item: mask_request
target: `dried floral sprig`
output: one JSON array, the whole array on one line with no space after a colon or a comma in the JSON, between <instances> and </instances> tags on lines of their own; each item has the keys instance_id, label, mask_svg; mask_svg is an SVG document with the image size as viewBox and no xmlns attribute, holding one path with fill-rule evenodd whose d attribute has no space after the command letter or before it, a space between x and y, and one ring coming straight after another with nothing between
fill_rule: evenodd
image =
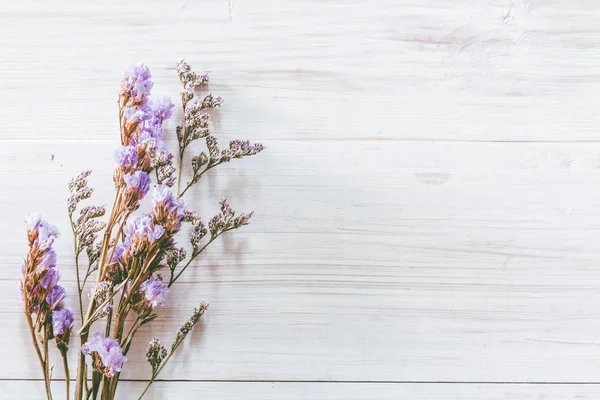
<instances>
[{"instance_id":1,"label":"dried floral sprig","mask_svg":"<svg viewBox=\"0 0 600 400\"><path fill-rule=\"evenodd\" d=\"M153 338L150 342L146 354L146 358L152 368L152 374L154 375L158 369L162 362L167 356L168 353L165 347L163 346L158 338Z\"/></svg>"},{"instance_id":2,"label":"dried floral sprig","mask_svg":"<svg viewBox=\"0 0 600 400\"><path fill-rule=\"evenodd\" d=\"M68 209L71 228L73 233L76 274L79 296L79 309L82 323L83 321L83 304L81 300L81 296L87 279L96 269L95 265L99 255L100 244L96 242L98 233L106 227L106 223L97 219L104 216L106 212L106 206L86 206L81 209L77 218L73 218L76 210L80 202L91 197L94 189L88 186L88 179L92 170L84 170L76 177L69 182L69 187L70 196L68 199ZM79 258L84 249L88 257L88 267L84 277L81 278L79 269Z\"/></svg>"},{"instance_id":3,"label":"dried floral sprig","mask_svg":"<svg viewBox=\"0 0 600 400\"><path fill-rule=\"evenodd\" d=\"M181 96L184 119L177 127L179 170L173 163L175 157L169 150L163 136L163 124L171 117L174 106L168 98L152 96L153 81L150 71L144 64L135 65L124 74L118 95L120 136L120 145L114 155L116 165L113 175L115 198L112 208L81 204L91 198L94 190L87 184L92 171L86 170L70 181L67 208L72 229L81 324L77 331L79 350L75 399L112 400L115 396L121 371L127 360L127 354L139 329L157 318L173 285L209 245L224 233L249 223L252 213L238 215L224 199L220 203L220 213L212 217L206 225L196 212L188 208L182 196L205 173L216 166L234 159L254 155L263 150L263 145L237 140L230 141L228 149L220 150L216 139L210 130L210 111L222 105L223 100L209 93L197 98L194 90L208 85L208 75L195 73L184 60L177 64L177 72L183 87ZM27 218L29 251L24 263L21 285L24 307L34 346L44 373L47 395L51 400L48 342L54 339L63 359L68 394L70 379L68 361L69 339L74 327L74 315L62 305L66 293L58 283L59 278L53 244L59 232L39 216ZM152 370L152 376L142 397L206 310L207 305L203 303L179 330L169 351L156 338L150 342L146 356ZM185 150L192 142L201 138L206 140L207 150L192 158L192 177L180 194L181 175ZM186 222L191 225L191 253L177 246L177 236ZM152 204L148 212L138 211L153 187ZM92 281L87 311L82 308L88 277ZM83 252L88 256L88 267L80 272L80 257ZM103 327L90 338L91 328L103 323ZM170 272L168 283L161 277L162 268Z\"/></svg>"},{"instance_id":4,"label":"dried floral sprig","mask_svg":"<svg viewBox=\"0 0 600 400\"><path fill-rule=\"evenodd\" d=\"M185 322L180 328L177 333L168 355L165 347L161 345L159 339L155 338L150 342L147 354L147 359L152 367L152 375L147 385L138 400L142 399L144 395L150 387L172 356L177 350L208 308L209 304L202 302L198 308L195 308L190 319Z\"/></svg>"},{"instance_id":5,"label":"dried floral sprig","mask_svg":"<svg viewBox=\"0 0 600 400\"><path fill-rule=\"evenodd\" d=\"M194 73L189 64L182 60L178 63L177 70L181 82L184 87L182 94L182 101L184 112L184 120L178 125L176 130L179 148L179 175L178 182L181 182L181 174L183 167L184 152L192 141L202 138L205 138L209 154L202 152L197 156L193 157L192 162L193 175L191 179L187 181L185 188L181 192L178 184L178 196L182 195L193 185L199 181L202 175L211 169L234 158L241 158L257 154L265 148L262 144L250 145L249 141L234 140L230 141L229 148L224 150L219 150L216 139L209 131L210 115L206 110L218 108L222 105L223 101L221 97L214 97L210 92L201 101L195 96L193 89L204 86L208 83L208 75Z\"/></svg>"},{"instance_id":6,"label":"dried floral sprig","mask_svg":"<svg viewBox=\"0 0 600 400\"><path fill-rule=\"evenodd\" d=\"M55 339L63 359L66 376L69 374L66 354L73 322L73 316L70 310L64 308L63 300L66 296L64 288L58 284L59 274L56 264L57 258L53 246L54 241L59 235L58 230L37 213L26 217L27 235L29 246L29 251L24 261L22 270L23 274L20 287L23 299L25 316L29 327L33 344L43 371L47 397L52 400L50 385L50 364L48 353L49 341ZM67 392L69 387L67 382Z\"/></svg>"}]
</instances>

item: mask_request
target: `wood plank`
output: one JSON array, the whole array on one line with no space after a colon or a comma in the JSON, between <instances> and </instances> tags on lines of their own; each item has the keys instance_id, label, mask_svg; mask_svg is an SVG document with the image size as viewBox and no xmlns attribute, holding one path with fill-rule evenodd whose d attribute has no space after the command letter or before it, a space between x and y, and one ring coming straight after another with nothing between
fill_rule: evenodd
<instances>
[{"instance_id":1,"label":"wood plank","mask_svg":"<svg viewBox=\"0 0 600 400\"><path fill-rule=\"evenodd\" d=\"M4 50L0 78L0 118L3 122L1 139L109 139L117 129L115 98L122 71L132 62L143 61L152 67L158 92L176 97L180 87L172 68L177 58L186 57L194 66L212 71L211 89L227 100L218 129L236 136L250 136L259 139L322 139L496 141L600 141L600 117L597 110L599 45L596 23L600 17L600 4L590 0L571 2L527 2L523 0L460 1L426 0L321 1L317 0L185 1L158 2L109 0L95 5L61 0L50 5L38 0L4 2L0 16L0 47Z\"/></svg>"},{"instance_id":2,"label":"wood plank","mask_svg":"<svg viewBox=\"0 0 600 400\"><path fill-rule=\"evenodd\" d=\"M253 400L257 399L270 400L391 400L507 400L540 399L566 400L577 399L596 400L600 394L600 385L535 385L487 384L483 385L471 384L406 384L340 383L283 383L279 382L251 383L225 382L158 382L153 385L144 399L166 399L189 400L201 398L207 400ZM39 400L44 390L43 382L12 382L2 381L0 385L2 395L12 399L29 400ZM118 400L137 400L145 384L139 382L121 382L119 386ZM64 398L64 383L54 382L53 394L55 398Z\"/></svg>"},{"instance_id":3,"label":"wood plank","mask_svg":"<svg viewBox=\"0 0 600 400\"><path fill-rule=\"evenodd\" d=\"M145 344L154 335L168 342L178 325L186 319L192 307L204 299L212 304L201 328L176 363L165 369L163 378L198 379L393 381L598 382L594 367L600 357L598 307L599 216L599 144L521 144L503 145L492 143L375 143L345 142L315 147L306 142L268 141L269 152L246 163L231 164L207 178L205 188L213 198L222 190L235 202L259 211L254 225L216 244L177 290L172 292L161 319L141 334L124 377L144 379L148 372L143 357ZM107 166L111 146L104 143L7 142L0 151L5 167L0 174L0 182L6 190L0 196L5 223L0 228L3 237L0 276L1 314L4 332L20 332L17 344L11 341L0 342L0 352L16 363L0 365L0 379L39 377L34 355L29 347L17 292L19 264L26 245L19 231L25 211L36 209L53 218L63 232L68 232L62 201L65 195L64 182L81 167L83 160L91 167ZM67 289L73 294L74 283L69 240L67 233L57 244ZM93 181L99 192L110 190L109 175L105 169ZM29 196L12 195L26 185Z\"/></svg>"}]
</instances>

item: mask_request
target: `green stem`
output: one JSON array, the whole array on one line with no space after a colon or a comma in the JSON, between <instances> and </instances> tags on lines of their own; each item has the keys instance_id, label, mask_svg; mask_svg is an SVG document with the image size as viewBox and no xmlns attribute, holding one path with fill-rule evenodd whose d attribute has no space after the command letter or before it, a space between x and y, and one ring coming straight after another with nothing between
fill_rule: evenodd
<instances>
[{"instance_id":1,"label":"green stem","mask_svg":"<svg viewBox=\"0 0 600 400\"><path fill-rule=\"evenodd\" d=\"M44 353L44 361L45 367L44 365L45 371L44 370L46 389L48 400L52 400L51 389L50 384L51 380L49 371L48 352L48 343L49 331L50 327L46 326L44 329L43 343Z\"/></svg>"},{"instance_id":2,"label":"green stem","mask_svg":"<svg viewBox=\"0 0 600 400\"><path fill-rule=\"evenodd\" d=\"M34 348L42 369L44 377L46 391L48 399L51 400L51 392L50 394L48 379L46 369L46 361L43 356L39 347L39 344L35 332L35 330L31 316L27 310L27 304L25 307L25 314L30 331Z\"/></svg>"},{"instance_id":3,"label":"green stem","mask_svg":"<svg viewBox=\"0 0 600 400\"><path fill-rule=\"evenodd\" d=\"M109 378L105 376L103 379L103 381L102 386L103 384L101 398L103 400L110 400L110 396L109 398L110 392L110 380Z\"/></svg>"},{"instance_id":4,"label":"green stem","mask_svg":"<svg viewBox=\"0 0 600 400\"><path fill-rule=\"evenodd\" d=\"M223 231L219 234L216 236L211 238L197 253L192 255L192 256L184 266L177 274L174 278L170 279L168 286L170 288L177 280L182 274L189 266L195 258L199 255L215 240L221 235L226 232L234 229L235 228L230 228Z\"/></svg>"},{"instance_id":5,"label":"green stem","mask_svg":"<svg viewBox=\"0 0 600 400\"><path fill-rule=\"evenodd\" d=\"M76 275L78 290L78 296L80 315L82 325L84 316L83 313L83 302L82 300L83 286L85 286L85 279L82 287L80 280L79 261L79 254L77 242L77 237L74 224L70 215L70 222L73 234L74 240L74 253L75 257Z\"/></svg>"},{"instance_id":6,"label":"green stem","mask_svg":"<svg viewBox=\"0 0 600 400\"><path fill-rule=\"evenodd\" d=\"M98 305L94 310L93 306L91 310L92 311L88 310L88 316L80 329L78 333L80 335L84 333L86 329L94 320L94 319L110 301L117 293L120 288L126 285L127 281L125 281L120 284L116 286L116 290L113 289L113 291L103 302Z\"/></svg>"},{"instance_id":7,"label":"green stem","mask_svg":"<svg viewBox=\"0 0 600 400\"><path fill-rule=\"evenodd\" d=\"M182 196L180 194L181 178L183 166L183 152L185 149L185 148L180 151L179 164L178 170L177 185L177 195L178 197Z\"/></svg>"},{"instance_id":8,"label":"green stem","mask_svg":"<svg viewBox=\"0 0 600 400\"><path fill-rule=\"evenodd\" d=\"M177 195L179 196L177 197L182 197L185 193L193 184L197 183L201 176L211 169L222 163L223 162L218 162L214 164L213 164L205 169L198 175L191 180L184 190L184 191ZM179 193L179 189L178 192Z\"/></svg>"},{"instance_id":9,"label":"green stem","mask_svg":"<svg viewBox=\"0 0 600 400\"><path fill-rule=\"evenodd\" d=\"M66 391L66 400L69 400L70 396L70 373L68 363L66 348L65 350L61 350L61 354L63 359L63 363L65 375Z\"/></svg>"},{"instance_id":10,"label":"green stem","mask_svg":"<svg viewBox=\"0 0 600 400\"><path fill-rule=\"evenodd\" d=\"M179 346L182 342L180 342L176 344L176 345L171 351L162 363L160 367L153 373L151 378L144 390L139 397L138 400L141 400L157 377L175 352Z\"/></svg>"}]
</instances>

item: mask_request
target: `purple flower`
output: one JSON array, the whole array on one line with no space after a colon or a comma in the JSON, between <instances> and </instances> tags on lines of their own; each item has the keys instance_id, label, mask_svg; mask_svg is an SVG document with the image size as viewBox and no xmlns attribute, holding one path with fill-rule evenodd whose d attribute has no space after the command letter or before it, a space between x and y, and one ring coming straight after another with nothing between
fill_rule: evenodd
<instances>
[{"instance_id":1,"label":"purple flower","mask_svg":"<svg viewBox=\"0 0 600 400\"><path fill-rule=\"evenodd\" d=\"M57 311L53 311L52 316L52 320L53 332L55 336L65 334L63 333L68 332L73 325L74 319L73 315L71 311L65 308Z\"/></svg>"},{"instance_id":2,"label":"purple flower","mask_svg":"<svg viewBox=\"0 0 600 400\"><path fill-rule=\"evenodd\" d=\"M134 235L141 236L145 236L150 227L152 220L148 215L145 214L140 216L130 216L127 221L123 229L123 231L126 237L130 237Z\"/></svg>"},{"instance_id":3,"label":"purple flower","mask_svg":"<svg viewBox=\"0 0 600 400\"><path fill-rule=\"evenodd\" d=\"M139 63L130 67L130 69L126 71L122 84L123 90L128 91L131 97L137 100L142 100L148 96L153 86L153 82L151 80L151 74L149 68L143 64Z\"/></svg>"},{"instance_id":4,"label":"purple flower","mask_svg":"<svg viewBox=\"0 0 600 400\"><path fill-rule=\"evenodd\" d=\"M142 107L127 107L123 109L123 115L131 122L137 123L148 120L152 115L143 103Z\"/></svg>"},{"instance_id":5,"label":"purple flower","mask_svg":"<svg viewBox=\"0 0 600 400\"><path fill-rule=\"evenodd\" d=\"M152 276L140 285L140 291L149 304L152 308L161 307L163 306L167 294L169 290L167 285L162 281L162 278L154 276Z\"/></svg>"},{"instance_id":6,"label":"purple flower","mask_svg":"<svg viewBox=\"0 0 600 400\"><path fill-rule=\"evenodd\" d=\"M148 240L152 243L159 239L164 233L165 232L164 228L160 225L155 225L153 230L149 230L147 236L148 236Z\"/></svg>"},{"instance_id":7,"label":"purple flower","mask_svg":"<svg viewBox=\"0 0 600 400\"><path fill-rule=\"evenodd\" d=\"M28 214L25 216L25 220L26 226L28 231L34 231L38 230L40 226L47 224L47 223L44 219L40 214Z\"/></svg>"},{"instance_id":8,"label":"purple flower","mask_svg":"<svg viewBox=\"0 0 600 400\"><path fill-rule=\"evenodd\" d=\"M56 261L57 259L55 251L51 248L50 248L42 256L37 268L41 270L44 270L54 268L56 265Z\"/></svg>"},{"instance_id":9,"label":"purple flower","mask_svg":"<svg viewBox=\"0 0 600 400\"><path fill-rule=\"evenodd\" d=\"M111 259L110 263L114 263L116 262L121 263L123 259L123 255L128 249L128 245L122 242L120 242L116 244L114 252Z\"/></svg>"},{"instance_id":10,"label":"purple flower","mask_svg":"<svg viewBox=\"0 0 600 400\"><path fill-rule=\"evenodd\" d=\"M51 309L58 309L62 308L60 303L63 301L66 296L65 291L63 287L59 285L55 285L47 295L45 300Z\"/></svg>"},{"instance_id":11,"label":"purple flower","mask_svg":"<svg viewBox=\"0 0 600 400\"><path fill-rule=\"evenodd\" d=\"M138 194L139 199L143 198L149 190L151 181L149 175L145 172L141 171L137 171L131 174L127 174L123 176L127 189L131 190L135 190Z\"/></svg>"},{"instance_id":12,"label":"purple flower","mask_svg":"<svg viewBox=\"0 0 600 400\"><path fill-rule=\"evenodd\" d=\"M162 124L163 122L171 117L174 106L168 97L151 97L150 100L150 108L152 116L152 123L156 125Z\"/></svg>"},{"instance_id":13,"label":"purple flower","mask_svg":"<svg viewBox=\"0 0 600 400\"><path fill-rule=\"evenodd\" d=\"M40 282L40 286L45 289L53 288L57 285L59 278L59 274L58 270L54 268L50 268L47 272L43 279Z\"/></svg>"},{"instance_id":14,"label":"purple flower","mask_svg":"<svg viewBox=\"0 0 600 400\"><path fill-rule=\"evenodd\" d=\"M152 217L147 214L139 216L130 216L123 229L123 231L126 237L126 241L129 242L133 239L133 236L143 237L147 237L150 242L153 242L159 239L164 233L164 228L160 225L155 225L152 229Z\"/></svg>"},{"instance_id":15,"label":"purple flower","mask_svg":"<svg viewBox=\"0 0 600 400\"><path fill-rule=\"evenodd\" d=\"M175 196L172 191L168 186L164 185L157 185L154 192L153 198L154 206L161 205L165 206L171 214L174 214L178 217L182 217L184 213L185 209L185 204L184 200Z\"/></svg>"},{"instance_id":16,"label":"purple flower","mask_svg":"<svg viewBox=\"0 0 600 400\"><path fill-rule=\"evenodd\" d=\"M50 248L55 240L59 235L57 228L49 224L40 214L28 214L25 219L28 233L29 236L38 236L32 244L39 246L43 250Z\"/></svg>"},{"instance_id":17,"label":"purple flower","mask_svg":"<svg viewBox=\"0 0 600 400\"><path fill-rule=\"evenodd\" d=\"M137 147L133 145L128 146L123 146L115 152L115 159L118 164L123 167L134 167L137 165L138 159Z\"/></svg>"},{"instance_id":18,"label":"purple flower","mask_svg":"<svg viewBox=\"0 0 600 400\"><path fill-rule=\"evenodd\" d=\"M105 338L103 334L99 332L97 332L90 341L86 342L81 348L83 354L90 355L95 355L100 358L104 371L100 371L109 377L111 377L122 369L123 364L127 361L127 357L122 354L122 350L117 341L109 337Z\"/></svg>"}]
</instances>

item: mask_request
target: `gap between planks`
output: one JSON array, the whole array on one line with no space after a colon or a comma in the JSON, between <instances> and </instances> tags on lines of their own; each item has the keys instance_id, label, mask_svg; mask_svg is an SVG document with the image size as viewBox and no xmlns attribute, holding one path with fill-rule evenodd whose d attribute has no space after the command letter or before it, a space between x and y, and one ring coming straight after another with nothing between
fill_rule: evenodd
<instances>
[{"instance_id":1,"label":"gap between planks","mask_svg":"<svg viewBox=\"0 0 600 400\"><path fill-rule=\"evenodd\" d=\"M418 385L418 384L429 385L525 385L600 385L600 382L579 382L541 381L429 381L425 380L401 381L388 380L374 381L338 380L268 380L218 379L157 379L153 382L174 383L183 383L187 382L194 383L271 383L294 384L379 384ZM31 379L25 378L0 378L0 382L44 382L42 378ZM143 379L120 379L121 382L145 383L150 381ZM53 378L51 382L64 382L65 378ZM70 380L75 383L75 378Z\"/></svg>"}]
</instances>

